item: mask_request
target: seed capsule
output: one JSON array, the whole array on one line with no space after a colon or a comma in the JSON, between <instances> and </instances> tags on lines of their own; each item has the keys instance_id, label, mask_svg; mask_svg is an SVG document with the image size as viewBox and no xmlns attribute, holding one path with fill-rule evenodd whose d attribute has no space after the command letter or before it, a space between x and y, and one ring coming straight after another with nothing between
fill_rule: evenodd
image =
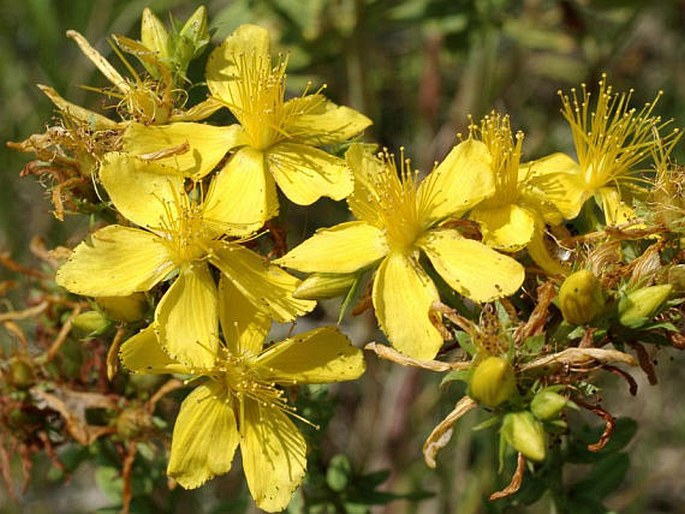
<instances>
[{"instance_id":1,"label":"seed capsule","mask_svg":"<svg viewBox=\"0 0 685 514\"><path fill-rule=\"evenodd\" d=\"M579 325L583 325L589 323L603 311L605 307L605 299L602 291L600 282L590 270L582 270L569 275L564 281L559 292L559 306L565 321L572 324Z\"/></svg>"},{"instance_id":2,"label":"seed capsule","mask_svg":"<svg viewBox=\"0 0 685 514\"><path fill-rule=\"evenodd\" d=\"M337 297L347 292L352 286L357 277L357 274L339 274L315 273L304 279L293 294L294 298L311 300Z\"/></svg>"},{"instance_id":3,"label":"seed capsule","mask_svg":"<svg viewBox=\"0 0 685 514\"><path fill-rule=\"evenodd\" d=\"M668 298L673 288L671 284L664 284L638 289L619 299L618 306L619 322L623 325L632 328L638 328L646 323L657 311Z\"/></svg>"},{"instance_id":4,"label":"seed capsule","mask_svg":"<svg viewBox=\"0 0 685 514\"><path fill-rule=\"evenodd\" d=\"M509 445L529 459L533 461L539 462L544 460L546 456L546 436L542 423L535 418L531 412L526 411L508 413L504 418L501 430L502 434Z\"/></svg>"},{"instance_id":5,"label":"seed capsule","mask_svg":"<svg viewBox=\"0 0 685 514\"><path fill-rule=\"evenodd\" d=\"M530 407L531 411L536 418L542 421L546 421L556 419L567 405L569 401L565 397L550 389L542 389L536 394L531 403Z\"/></svg>"},{"instance_id":6,"label":"seed capsule","mask_svg":"<svg viewBox=\"0 0 685 514\"><path fill-rule=\"evenodd\" d=\"M512 397L516 390L516 380L514 370L509 361L501 357L492 356L485 359L478 364L472 375L469 387L469 396L479 403L489 407L497 407Z\"/></svg>"},{"instance_id":7,"label":"seed capsule","mask_svg":"<svg viewBox=\"0 0 685 514\"><path fill-rule=\"evenodd\" d=\"M74 318L72 325L79 335L85 337L94 337L102 334L110 327L110 321L100 312L96 310L84 312Z\"/></svg>"}]
</instances>

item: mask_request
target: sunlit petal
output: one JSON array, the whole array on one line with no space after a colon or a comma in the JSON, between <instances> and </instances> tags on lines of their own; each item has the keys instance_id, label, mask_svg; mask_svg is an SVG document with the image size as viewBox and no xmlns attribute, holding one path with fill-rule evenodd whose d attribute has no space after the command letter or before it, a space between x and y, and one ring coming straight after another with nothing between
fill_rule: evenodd
<instances>
[{"instance_id":1,"label":"sunlit petal","mask_svg":"<svg viewBox=\"0 0 685 514\"><path fill-rule=\"evenodd\" d=\"M352 192L353 186L352 173L344 161L321 150L307 146L293 143L280 143L267 151L267 164L277 183L285 195L293 202L300 205L309 205L323 196L329 197L335 200L342 200Z\"/></svg>"},{"instance_id":2,"label":"sunlit petal","mask_svg":"<svg viewBox=\"0 0 685 514\"><path fill-rule=\"evenodd\" d=\"M580 174L579 166L572 158L565 154L558 152L531 162L521 164L519 170L520 179L525 181L527 186L539 190L544 196L549 201L559 210L565 219L572 219L577 216L584 201L587 197Z\"/></svg>"},{"instance_id":3,"label":"sunlit petal","mask_svg":"<svg viewBox=\"0 0 685 514\"><path fill-rule=\"evenodd\" d=\"M233 235L246 235L260 228L270 216L268 201L269 196L275 195L273 181L267 181L263 152L244 147L232 156L222 171L214 178L205 199L203 210L204 219L221 231Z\"/></svg>"},{"instance_id":4,"label":"sunlit petal","mask_svg":"<svg viewBox=\"0 0 685 514\"><path fill-rule=\"evenodd\" d=\"M155 312L155 320L157 324L160 344L171 357L192 368L208 368L214 365L219 345L218 332L218 299L216 286L206 264L200 263L183 268L175 281L163 296Z\"/></svg>"},{"instance_id":5,"label":"sunlit petal","mask_svg":"<svg viewBox=\"0 0 685 514\"><path fill-rule=\"evenodd\" d=\"M240 101L246 97L240 90L243 86L239 71L241 67L236 59L254 60L255 66L261 66L268 65L270 61L270 38L269 33L266 29L253 25L246 24L239 27L217 48L210 55L207 62L206 75L207 85L212 95L226 104L234 113L241 111L244 107Z\"/></svg>"},{"instance_id":6,"label":"sunlit petal","mask_svg":"<svg viewBox=\"0 0 685 514\"><path fill-rule=\"evenodd\" d=\"M122 345L119 353L122 364L131 372L153 374L189 373L188 368L177 361L170 358L163 350L159 343L153 325L150 325L127 340Z\"/></svg>"},{"instance_id":7,"label":"sunlit petal","mask_svg":"<svg viewBox=\"0 0 685 514\"><path fill-rule=\"evenodd\" d=\"M348 338L333 327L324 327L309 331L287 339L272 346L257 359L255 364L265 369L265 378L280 383L288 384L309 383L325 383L356 379L364 372L365 366L362 352L351 344Z\"/></svg>"},{"instance_id":8,"label":"sunlit petal","mask_svg":"<svg viewBox=\"0 0 685 514\"><path fill-rule=\"evenodd\" d=\"M236 356L250 355L255 356L259 354L271 327L272 323L271 317L248 300L230 280L222 276L219 285L219 313L223 335L229 350Z\"/></svg>"},{"instance_id":9,"label":"sunlit petal","mask_svg":"<svg viewBox=\"0 0 685 514\"><path fill-rule=\"evenodd\" d=\"M315 94L292 98L285 103L284 108L286 121L283 127L284 132L295 141L309 145L318 146L341 142L349 139L357 135L372 124L371 120L362 114L346 106L339 106L319 94Z\"/></svg>"},{"instance_id":10,"label":"sunlit petal","mask_svg":"<svg viewBox=\"0 0 685 514\"><path fill-rule=\"evenodd\" d=\"M213 170L229 151L245 142L245 137L239 125L223 126L213 126L200 123L181 122L160 126L147 126L140 124L131 124L124 133L124 150L131 154L166 166L175 173L185 177L191 177L198 180Z\"/></svg>"},{"instance_id":11,"label":"sunlit petal","mask_svg":"<svg viewBox=\"0 0 685 514\"><path fill-rule=\"evenodd\" d=\"M78 245L66 263L61 266L57 273L56 280L59 285L74 293L87 296L126 296L136 292L149 290L171 272L175 267L172 257L160 238L147 231L115 225L110 225L99 230L92 235L89 242L84 242Z\"/></svg>"},{"instance_id":12,"label":"sunlit petal","mask_svg":"<svg viewBox=\"0 0 685 514\"><path fill-rule=\"evenodd\" d=\"M437 289L430 279L414 260L397 253L390 253L381 264L373 285L373 302L377 318L381 327L394 347L401 352L413 358L425 360L434 358L443 343L442 337L429 318L429 311L434 302L439 299Z\"/></svg>"},{"instance_id":13,"label":"sunlit petal","mask_svg":"<svg viewBox=\"0 0 685 514\"><path fill-rule=\"evenodd\" d=\"M508 204L498 207L485 208L477 207L471 212L471 218L479 223L483 236L483 242L489 246L501 250L513 252L520 250L526 246L532 239L535 225L534 218L531 212L526 209L514 204Z\"/></svg>"},{"instance_id":14,"label":"sunlit petal","mask_svg":"<svg viewBox=\"0 0 685 514\"><path fill-rule=\"evenodd\" d=\"M259 508L269 512L277 512L283 510L289 502L295 489L299 486L304 476L306 467L306 444L304 438L292 421L279 409L269 405L260 405L256 400L246 399L243 403L243 415L240 432L242 436L241 447L244 471L251 494Z\"/></svg>"},{"instance_id":15,"label":"sunlit petal","mask_svg":"<svg viewBox=\"0 0 685 514\"><path fill-rule=\"evenodd\" d=\"M197 488L213 477L226 473L230 470L235 451L240 439L230 398L225 395L218 384L201 384L184 400L175 423L167 472L172 477L183 487L187 489Z\"/></svg>"},{"instance_id":16,"label":"sunlit petal","mask_svg":"<svg viewBox=\"0 0 685 514\"><path fill-rule=\"evenodd\" d=\"M264 258L248 249L236 244L223 244L215 249L210 258L210 262L218 268L249 301L259 309L267 313L275 320L281 322L291 321L296 317L312 310L317 302L293 298L293 293L301 281L274 265L267 263Z\"/></svg>"},{"instance_id":17,"label":"sunlit petal","mask_svg":"<svg viewBox=\"0 0 685 514\"><path fill-rule=\"evenodd\" d=\"M126 218L141 226L149 228L159 228L167 218L170 210L175 211L175 205L180 195L184 194L182 177L174 174L174 170L153 162L148 163L124 153L113 152L106 155L99 172L99 177L115 207Z\"/></svg>"},{"instance_id":18,"label":"sunlit petal","mask_svg":"<svg viewBox=\"0 0 685 514\"><path fill-rule=\"evenodd\" d=\"M455 291L477 302L485 302L513 294L521 285L525 275L523 266L515 260L496 251L477 241L463 238L456 230L440 230L429 232L420 243L436 270Z\"/></svg>"},{"instance_id":19,"label":"sunlit petal","mask_svg":"<svg viewBox=\"0 0 685 514\"><path fill-rule=\"evenodd\" d=\"M491 156L486 144L469 138L455 146L440 164L420 184L418 194L420 207L424 217L431 220L438 220L449 216L460 215L495 192L491 166Z\"/></svg>"},{"instance_id":20,"label":"sunlit petal","mask_svg":"<svg viewBox=\"0 0 685 514\"><path fill-rule=\"evenodd\" d=\"M370 265L387 254L388 248L383 232L379 229L361 221L338 224L331 228L319 230L311 237L274 262L280 265L306 272L351 273Z\"/></svg>"}]
</instances>

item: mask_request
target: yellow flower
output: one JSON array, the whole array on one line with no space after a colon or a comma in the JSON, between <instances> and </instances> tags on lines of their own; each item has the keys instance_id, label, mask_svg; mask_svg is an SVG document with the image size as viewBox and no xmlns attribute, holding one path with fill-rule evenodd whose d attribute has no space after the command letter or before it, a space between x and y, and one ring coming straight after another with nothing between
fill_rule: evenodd
<instances>
[{"instance_id":1,"label":"yellow flower","mask_svg":"<svg viewBox=\"0 0 685 514\"><path fill-rule=\"evenodd\" d=\"M623 201L628 193L644 194L646 181L642 174L651 170L647 163L660 147L662 157L667 158L682 132L675 128L663 137L658 134L670 125L671 121L663 121L652 112L662 93L658 94L653 102L647 104L639 111L630 106L632 91L625 93L614 93L604 74L600 80L594 110L591 105L591 95L583 83L581 98L573 88L570 96L559 93L562 99L564 116L570 125L578 159L576 184L565 193L575 200L577 214L586 199L593 197L604 213L607 224L620 224L634 217L633 209Z\"/></svg>"},{"instance_id":2,"label":"yellow flower","mask_svg":"<svg viewBox=\"0 0 685 514\"><path fill-rule=\"evenodd\" d=\"M264 349L263 343L271 324L270 318L243 300L242 293L227 280L220 281L220 309L222 329L226 342L215 348L212 361L203 366L189 367L169 357L157 342L153 328L149 327L124 343L121 349L122 362L130 371L146 373L182 373L203 380L183 402L174 429L167 473L185 488L196 488L215 476L228 472L231 467L235 449L240 445L244 471L251 494L260 509L272 512L283 510L304 476L306 465L306 442L290 416L300 419L281 386L312 383L326 383L356 379L364 372L364 361L360 350L353 347L345 336L332 327L319 328L287 339Z\"/></svg>"},{"instance_id":3,"label":"yellow flower","mask_svg":"<svg viewBox=\"0 0 685 514\"><path fill-rule=\"evenodd\" d=\"M434 302L439 299L437 288L419 263L421 251L426 255L439 275L456 291L475 301L484 302L512 294L519 288L524 277L523 267L516 261L493 250L478 241L465 238L456 230L439 224L448 217L462 214L492 193L491 158L486 146L481 142L469 139L456 146L441 164L419 184L406 162L398 176L393 159L386 155L384 159L377 159L361 145L353 145L347 153L347 159L355 174L355 190L348 200L349 206L358 220L341 224L318 232L276 262L301 271L319 273L352 273L364 268L378 266L373 285L373 303L379 324L392 344L401 352L418 359L431 359L436 355L443 342L441 335L429 319L429 312Z\"/></svg>"},{"instance_id":4,"label":"yellow flower","mask_svg":"<svg viewBox=\"0 0 685 514\"><path fill-rule=\"evenodd\" d=\"M100 178L113 204L123 216L142 228L111 225L92 233L90 243L81 243L57 273L57 283L74 293L93 297L126 296L136 292L147 291L176 271L177 276L158 304L155 315L162 343L169 354L189 364L202 365L210 361L218 344L216 287L208 263L216 267L238 287L249 300L280 321L289 321L313 308L315 302L293 299L292 293L300 281L273 265L267 265L260 256L234 242L227 240L226 236L247 236L255 228L233 223L230 199L217 197L217 189L211 185L204 202L196 202L185 193L183 178L158 164L146 163L122 153L111 153L106 156L100 171ZM193 345L193 341L202 341L204 345Z\"/></svg>"},{"instance_id":5,"label":"yellow flower","mask_svg":"<svg viewBox=\"0 0 685 514\"><path fill-rule=\"evenodd\" d=\"M276 184L291 201L301 205L309 205L324 195L340 201L352 192L352 176L342 160L316 147L345 141L358 134L372 123L368 118L350 108L334 104L319 93L307 94L285 101L285 60L279 60L274 66L270 53L270 38L267 30L253 25L242 25L209 56L207 68L207 83L212 96L229 109L240 123L238 132L230 132L228 127L216 127L192 123L173 124L165 127L149 127L134 125L127 130L124 140L125 150L137 155L150 153L187 144L190 150L173 156L174 166L189 176L204 176L217 166L230 150L236 150L220 172L231 177L227 182L233 188L227 194L233 197L237 209L250 219L258 217L264 221L276 215L278 211Z\"/></svg>"},{"instance_id":6,"label":"yellow flower","mask_svg":"<svg viewBox=\"0 0 685 514\"><path fill-rule=\"evenodd\" d=\"M471 137L480 137L491 155L495 189L493 195L485 199L471 211L470 218L478 222L483 235L483 242L496 249L509 252L514 252L527 248L530 255L537 264L550 273L562 273L563 269L557 261L550 256L546 248L544 238L546 224L557 225L563 221L565 204L555 205L555 192L561 189L558 182L559 170L548 165L543 167L536 163L520 164L523 133L512 134L509 118L494 112L481 121L480 127L471 126Z\"/></svg>"}]
</instances>

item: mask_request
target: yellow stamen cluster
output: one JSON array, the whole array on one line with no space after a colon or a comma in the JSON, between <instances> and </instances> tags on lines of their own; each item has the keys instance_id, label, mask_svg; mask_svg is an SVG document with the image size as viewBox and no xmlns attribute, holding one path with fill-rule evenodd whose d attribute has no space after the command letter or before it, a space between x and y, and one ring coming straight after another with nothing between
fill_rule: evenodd
<instances>
[{"instance_id":1,"label":"yellow stamen cluster","mask_svg":"<svg viewBox=\"0 0 685 514\"><path fill-rule=\"evenodd\" d=\"M484 201L482 206L493 207L515 202L519 194L518 179L518 173L524 136L520 130L513 136L509 116L494 112L482 119L480 127L471 128L472 134L479 131L483 143L487 146L492 158L492 167L494 172L495 186L495 193L493 197Z\"/></svg>"},{"instance_id":2,"label":"yellow stamen cluster","mask_svg":"<svg viewBox=\"0 0 685 514\"><path fill-rule=\"evenodd\" d=\"M644 105L640 111L630 106L633 90L626 93L615 93L603 73L600 83L595 106L591 107L591 95L585 84L581 85L580 97L575 87L569 96L559 92L563 104L562 113L571 126L572 134L581 168L581 176L589 192L611 183L624 182L634 183L643 180L635 174L646 170L636 168L650 157L652 150L657 142L670 150L680 137L679 129L674 129L664 137L658 134L670 125L672 120L662 121L661 117L651 114L663 93L659 92L653 101Z\"/></svg>"}]
</instances>

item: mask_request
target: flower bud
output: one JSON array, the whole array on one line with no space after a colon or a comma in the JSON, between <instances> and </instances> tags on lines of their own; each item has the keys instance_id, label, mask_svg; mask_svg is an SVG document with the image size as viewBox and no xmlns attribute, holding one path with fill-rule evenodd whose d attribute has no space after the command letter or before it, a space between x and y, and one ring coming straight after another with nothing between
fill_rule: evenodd
<instances>
[{"instance_id":1,"label":"flower bud","mask_svg":"<svg viewBox=\"0 0 685 514\"><path fill-rule=\"evenodd\" d=\"M95 298L96 303L109 318L118 321L123 321L129 323L142 319L146 312L148 307L147 299L144 293L134 293L128 296L116 297L99 297Z\"/></svg>"},{"instance_id":2,"label":"flower bud","mask_svg":"<svg viewBox=\"0 0 685 514\"><path fill-rule=\"evenodd\" d=\"M311 300L336 297L346 293L353 285L357 277L357 274L342 274L314 273L302 281L293 294L294 298Z\"/></svg>"},{"instance_id":3,"label":"flower bud","mask_svg":"<svg viewBox=\"0 0 685 514\"><path fill-rule=\"evenodd\" d=\"M207 12L206 7L200 5L196 10L188 19L180 31L179 35L192 43L193 54L191 58L198 57L210 41L209 35L207 27Z\"/></svg>"},{"instance_id":4,"label":"flower bud","mask_svg":"<svg viewBox=\"0 0 685 514\"><path fill-rule=\"evenodd\" d=\"M141 26L141 43L160 58L165 59L169 59L168 46L169 35L162 22L154 15L150 9L146 7L143 11Z\"/></svg>"},{"instance_id":5,"label":"flower bud","mask_svg":"<svg viewBox=\"0 0 685 514\"><path fill-rule=\"evenodd\" d=\"M501 432L507 443L530 460L538 462L543 461L546 456L546 436L542 423L535 418L531 412L525 411L507 413L503 420Z\"/></svg>"},{"instance_id":6,"label":"flower bud","mask_svg":"<svg viewBox=\"0 0 685 514\"><path fill-rule=\"evenodd\" d=\"M671 284L665 284L642 288L634 291L626 295L621 297L618 303L618 308L619 322L623 325L632 328L638 328L646 323L652 317L668 298L673 288Z\"/></svg>"},{"instance_id":7,"label":"flower bud","mask_svg":"<svg viewBox=\"0 0 685 514\"><path fill-rule=\"evenodd\" d=\"M569 275L564 281L559 292L559 306L565 321L571 324L579 325L583 325L591 321L604 310L605 304L605 299L602 291L600 282L590 270L582 270Z\"/></svg>"},{"instance_id":8,"label":"flower bud","mask_svg":"<svg viewBox=\"0 0 685 514\"><path fill-rule=\"evenodd\" d=\"M480 404L490 407L496 407L508 400L516 391L516 382L514 370L509 361L501 357L491 356L481 361L476 367L472 375L469 387L469 396Z\"/></svg>"},{"instance_id":9,"label":"flower bud","mask_svg":"<svg viewBox=\"0 0 685 514\"><path fill-rule=\"evenodd\" d=\"M91 311L83 312L74 318L72 325L79 335L83 337L93 337L101 335L110 327L110 320L100 312L96 310Z\"/></svg>"},{"instance_id":10,"label":"flower bud","mask_svg":"<svg viewBox=\"0 0 685 514\"><path fill-rule=\"evenodd\" d=\"M568 399L549 388L546 388L539 391L532 400L530 407L532 414L538 419L542 421L547 421L557 418L568 404Z\"/></svg>"}]
</instances>

